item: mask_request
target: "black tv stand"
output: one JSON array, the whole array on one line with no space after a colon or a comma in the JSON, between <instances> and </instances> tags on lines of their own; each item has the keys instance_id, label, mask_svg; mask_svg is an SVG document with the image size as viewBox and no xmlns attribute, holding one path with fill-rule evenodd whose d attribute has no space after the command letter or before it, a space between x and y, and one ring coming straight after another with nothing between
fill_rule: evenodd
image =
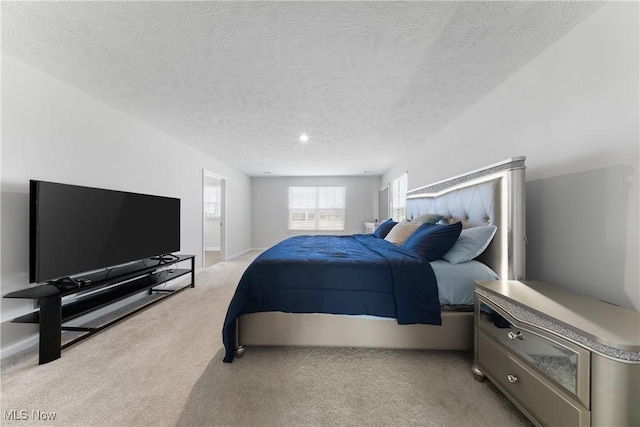
<instances>
[{"instance_id":1,"label":"black tv stand","mask_svg":"<svg viewBox=\"0 0 640 427\"><path fill-rule=\"evenodd\" d=\"M52 284L45 284L7 294L4 298L15 298L39 300L39 310L13 319L14 323L39 323L39 363L43 364L60 358L62 350L107 328L187 288L195 286L195 255L173 255L170 260L164 256L148 259L84 276L71 280L84 285L66 288ZM80 327L63 325L71 320L144 291L151 295L160 295L150 299L140 306L98 327ZM190 283L169 289L155 289L160 285L190 273ZM62 331L86 332L84 334L62 345ZM190 261L190 269L166 268L171 265L184 261ZM63 297L71 295L75 296L63 302Z\"/></svg>"}]
</instances>

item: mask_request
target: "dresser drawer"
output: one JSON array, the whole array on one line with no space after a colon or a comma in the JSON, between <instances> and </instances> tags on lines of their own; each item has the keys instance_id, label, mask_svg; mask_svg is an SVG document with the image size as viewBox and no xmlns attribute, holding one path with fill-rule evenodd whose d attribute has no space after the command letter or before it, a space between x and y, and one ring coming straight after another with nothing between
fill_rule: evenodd
<instances>
[{"instance_id":1,"label":"dresser drawer","mask_svg":"<svg viewBox=\"0 0 640 427\"><path fill-rule=\"evenodd\" d=\"M477 364L510 395L514 398L538 419L544 426L590 426L590 411L571 399L528 366L504 346L489 336L483 331L477 331Z\"/></svg>"},{"instance_id":2,"label":"dresser drawer","mask_svg":"<svg viewBox=\"0 0 640 427\"><path fill-rule=\"evenodd\" d=\"M477 327L495 340L499 342L520 360L524 360L538 370L537 374L543 376L575 397L585 408L590 409L590 352L568 341L545 332L538 328L530 328L515 319L489 301L479 298L479 312L477 318Z\"/></svg>"}]
</instances>

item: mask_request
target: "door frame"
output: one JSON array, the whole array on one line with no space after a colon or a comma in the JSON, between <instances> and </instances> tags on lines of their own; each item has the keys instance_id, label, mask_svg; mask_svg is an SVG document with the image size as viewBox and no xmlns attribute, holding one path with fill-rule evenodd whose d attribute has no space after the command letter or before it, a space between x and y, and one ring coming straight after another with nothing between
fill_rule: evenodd
<instances>
[{"instance_id":1,"label":"door frame","mask_svg":"<svg viewBox=\"0 0 640 427\"><path fill-rule=\"evenodd\" d=\"M226 209L227 204L226 195L226 178L220 175L203 168L202 173L201 203L202 225L202 268L206 268L206 242L205 223L206 219L204 213L204 206L205 200L204 196L206 181L207 177L216 179L220 181L220 251L220 263L226 260Z\"/></svg>"}]
</instances>

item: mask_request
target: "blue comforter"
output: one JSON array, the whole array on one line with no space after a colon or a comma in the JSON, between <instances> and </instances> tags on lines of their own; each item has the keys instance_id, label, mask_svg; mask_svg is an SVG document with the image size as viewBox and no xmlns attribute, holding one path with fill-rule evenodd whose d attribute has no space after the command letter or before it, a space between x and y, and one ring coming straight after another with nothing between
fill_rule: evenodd
<instances>
[{"instance_id":1,"label":"blue comforter","mask_svg":"<svg viewBox=\"0 0 640 427\"><path fill-rule=\"evenodd\" d=\"M286 239L264 252L252 262L243 275L228 309L223 328L223 341L226 351L224 362L232 362L235 348L235 320L243 314L274 311L297 313L320 313L379 316L396 318L399 324L409 324L420 323L441 325L440 308L436 279L430 264L422 260L412 252L372 235L365 234L344 236L299 236Z\"/></svg>"}]
</instances>

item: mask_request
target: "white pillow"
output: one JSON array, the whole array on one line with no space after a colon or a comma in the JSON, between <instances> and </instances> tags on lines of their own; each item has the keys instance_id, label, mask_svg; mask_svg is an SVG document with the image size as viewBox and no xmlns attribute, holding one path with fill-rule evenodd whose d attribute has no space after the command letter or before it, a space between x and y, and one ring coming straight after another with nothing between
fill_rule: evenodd
<instances>
[{"instance_id":1,"label":"white pillow","mask_svg":"<svg viewBox=\"0 0 640 427\"><path fill-rule=\"evenodd\" d=\"M481 254L488 246L497 231L497 226L481 226L463 229L458 239L454 245L442 258L453 264L457 264L472 260Z\"/></svg>"},{"instance_id":2,"label":"white pillow","mask_svg":"<svg viewBox=\"0 0 640 427\"><path fill-rule=\"evenodd\" d=\"M396 224L386 236L384 239L396 245L401 245L416 229L422 225L421 223L401 222Z\"/></svg>"}]
</instances>

